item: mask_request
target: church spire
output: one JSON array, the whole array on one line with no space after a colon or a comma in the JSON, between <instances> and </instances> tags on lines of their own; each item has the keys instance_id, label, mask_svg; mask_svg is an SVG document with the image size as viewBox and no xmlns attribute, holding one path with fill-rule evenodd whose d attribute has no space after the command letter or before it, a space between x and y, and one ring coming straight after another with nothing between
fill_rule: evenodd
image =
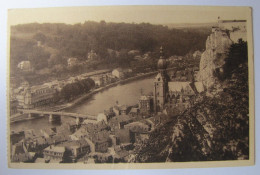
<instances>
[{"instance_id":1,"label":"church spire","mask_svg":"<svg viewBox=\"0 0 260 175\"><path fill-rule=\"evenodd\" d=\"M157 64L158 69L158 73L156 77L155 76L154 87L154 111L157 112L162 111L166 102L166 96L168 89L168 77L166 67L167 69L167 63L163 52L163 48L161 45L160 50L160 57Z\"/></svg>"},{"instance_id":2,"label":"church spire","mask_svg":"<svg viewBox=\"0 0 260 175\"><path fill-rule=\"evenodd\" d=\"M159 58L157 66L159 70L165 70L167 67L166 59L164 57L163 47L161 45L160 50L160 58Z\"/></svg>"},{"instance_id":3,"label":"church spire","mask_svg":"<svg viewBox=\"0 0 260 175\"><path fill-rule=\"evenodd\" d=\"M163 59L164 58L163 47L161 45L160 50L160 60L162 58Z\"/></svg>"}]
</instances>

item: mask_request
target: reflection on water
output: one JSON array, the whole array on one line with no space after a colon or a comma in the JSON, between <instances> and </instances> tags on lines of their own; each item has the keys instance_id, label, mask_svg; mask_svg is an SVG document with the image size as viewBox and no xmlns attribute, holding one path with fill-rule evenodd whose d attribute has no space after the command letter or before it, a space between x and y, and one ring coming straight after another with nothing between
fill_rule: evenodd
<instances>
[{"instance_id":1,"label":"reflection on water","mask_svg":"<svg viewBox=\"0 0 260 175\"><path fill-rule=\"evenodd\" d=\"M94 95L91 98L72 108L67 110L67 111L76 113L96 115L113 106L117 101L121 104L132 105L137 104L141 93L147 94L153 91L153 77L148 78L141 80L137 80L126 84L120 85L115 86ZM54 122L50 123L48 117L40 117L32 120L22 121L11 124L11 130L18 131L30 129L35 129L33 130L38 131L44 128L49 128L61 125L61 123L65 123L71 120L76 120L69 117L62 117L60 122Z\"/></svg>"},{"instance_id":2,"label":"reflection on water","mask_svg":"<svg viewBox=\"0 0 260 175\"><path fill-rule=\"evenodd\" d=\"M34 129L35 131L39 131L40 129L56 127L56 126L60 126L63 123L65 123L71 120L75 120L75 119L68 117L61 117L61 119L62 120L58 121L49 122L49 117L45 116L46 117L39 117L29 120L22 121L18 122L12 123L10 129L11 127L11 131L21 131L30 129Z\"/></svg>"},{"instance_id":3,"label":"reflection on water","mask_svg":"<svg viewBox=\"0 0 260 175\"><path fill-rule=\"evenodd\" d=\"M122 85L118 85L114 87L108 89L104 91L98 93L93 96L93 98L88 100L83 103L78 105L73 108L72 108L68 111L84 114L98 115L96 114L101 113L105 110L108 109L115 104L117 100L120 104L133 105L138 103L138 100L141 94L141 90L144 94L152 93L153 91L153 76L152 78L142 79L144 80L139 80Z\"/></svg>"}]
</instances>

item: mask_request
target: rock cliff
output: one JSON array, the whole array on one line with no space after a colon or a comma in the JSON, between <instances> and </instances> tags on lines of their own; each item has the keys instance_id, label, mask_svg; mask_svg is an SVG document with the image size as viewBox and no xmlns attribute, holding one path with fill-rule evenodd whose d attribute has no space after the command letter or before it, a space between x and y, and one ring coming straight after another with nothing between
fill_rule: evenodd
<instances>
[{"instance_id":1,"label":"rock cliff","mask_svg":"<svg viewBox=\"0 0 260 175\"><path fill-rule=\"evenodd\" d=\"M222 66L224 65L226 56L231 44L236 43L237 43L239 39L246 40L246 23L244 22L228 21L224 23L219 23L217 27L212 27L212 32L208 37L206 41L206 50L202 53L200 63L200 68L199 72L198 81L202 81L204 86L209 90L213 85L218 85L217 80L214 74L217 71L223 71Z\"/></svg>"}]
</instances>

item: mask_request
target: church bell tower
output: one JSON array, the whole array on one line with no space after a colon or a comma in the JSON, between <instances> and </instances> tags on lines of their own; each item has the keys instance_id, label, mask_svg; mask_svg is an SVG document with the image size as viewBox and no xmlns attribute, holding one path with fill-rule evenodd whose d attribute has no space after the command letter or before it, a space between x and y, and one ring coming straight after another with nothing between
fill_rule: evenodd
<instances>
[{"instance_id":1,"label":"church bell tower","mask_svg":"<svg viewBox=\"0 0 260 175\"><path fill-rule=\"evenodd\" d=\"M160 51L160 57L157 64L158 72L158 73L155 78L154 83L154 110L155 112L159 112L162 111L166 102L166 95L168 88L168 78L166 69L167 67L167 63L165 58L164 56L163 49L161 46Z\"/></svg>"}]
</instances>

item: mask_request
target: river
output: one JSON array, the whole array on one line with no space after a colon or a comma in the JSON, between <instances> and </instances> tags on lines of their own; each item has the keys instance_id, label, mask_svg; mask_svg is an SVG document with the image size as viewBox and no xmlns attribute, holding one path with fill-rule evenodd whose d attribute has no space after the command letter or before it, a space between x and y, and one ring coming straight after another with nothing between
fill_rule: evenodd
<instances>
[{"instance_id":1,"label":"river","mask_svg":"<svg viewBox=\"0 0 260 175\"><path fill-rule=\"evenodd\" d=\"M97 93L90 98L75 106L65 110L66 111L77 113L86 114L96 115L111 107L116 104L116 100L120 104L130 105L134 105L138 103L138 100L142 92L144 94L148 94L153 92L153 84L154 76L150 76L152 77L147 77L143 79L136 80L125 84L120 84L116 86L110 88ZM60 123L49 123L48 117L41 117L30 120L13 123L11 125L11 130L18 131L30 129L34 129L36 132L43 128L49 128L60 125L63 123L74 119L67 117L62 117Z\"/></svg>"}]
</instances>

